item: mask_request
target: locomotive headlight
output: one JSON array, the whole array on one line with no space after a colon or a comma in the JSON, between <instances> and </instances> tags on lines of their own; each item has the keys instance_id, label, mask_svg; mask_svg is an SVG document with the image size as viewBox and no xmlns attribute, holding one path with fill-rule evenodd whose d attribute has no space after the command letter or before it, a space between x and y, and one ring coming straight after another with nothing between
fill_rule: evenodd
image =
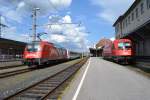
<instances>
[{"instance_id":1,"label":"locomotive headlight","mask_svg":"<svg viewBox=\"0 0 150 100\"><path fill-rule=\"evenodd\" d=\"M39 45L38 48L37 48L39 52L41 49L41 47Z\"/></svg>"}]
</instances>

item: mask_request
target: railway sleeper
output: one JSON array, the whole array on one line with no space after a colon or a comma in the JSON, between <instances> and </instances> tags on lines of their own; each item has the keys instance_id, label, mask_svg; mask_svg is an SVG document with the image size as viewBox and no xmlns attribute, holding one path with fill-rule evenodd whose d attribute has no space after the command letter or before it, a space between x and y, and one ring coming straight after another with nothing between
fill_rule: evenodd
<instances>
[{"instance_id":1,"label":"railway sleeper","mask_svg":"<svg viewBox=\"0 0 150 100\"><path fill-rule=\"evenodd\" d=\"M37 87L39 86L35 87L34 86L33 90L45 90L48 91L46 90L50 91L54 89L55 87L56 86L50 87Z\"/></svg>"},{"instance_id":2,"label":"railway sleeper","mask_svg":"<svg viewBox=\"0 0 150 100\"><path fill-rule=\"evenodd\" d=\"M58 80L60 81L57 81L45 82L52 85L56 84L54 85L56 85L60 84L62 81L63 80ZM45 84L45 83L44 82L44 84Z\"/></svg>"},{"instance_id":3,"label":"railway sleeper","mask_svg":"<svg viewBox=\"0 0 150 100\"><path fill-rule=\"evenodd\" d=\"M49 92L51 90L30 90L26 92L29 93L34 93L41 94L39 93L44 94L45 94Z\"/></svg>"},{"instance_id":4,"label":"railway sleeper","mask_svg":"<svg viewBox=\"0 0 150 100\"><path fill-rule=\"evenodd\" d=\"M19 100L30 100L28 99L33 100L42 100L40 99L44 96L40 94L41 95L37 94L35 95L27 93L26 94L18 96L19 97L14 98L14 100L18 99Z\"/></svg>"},{"instance_id":5,"label":"railway sleeper","mask_svg":"<svg viewBox=\"0 0 150 100\"><path fill-rule=\"evenodd\" d=\"M54 87L54 84L39 84L38 87ZM56 83L55 87L57 85Z\"/></svg>"}]
</instances>

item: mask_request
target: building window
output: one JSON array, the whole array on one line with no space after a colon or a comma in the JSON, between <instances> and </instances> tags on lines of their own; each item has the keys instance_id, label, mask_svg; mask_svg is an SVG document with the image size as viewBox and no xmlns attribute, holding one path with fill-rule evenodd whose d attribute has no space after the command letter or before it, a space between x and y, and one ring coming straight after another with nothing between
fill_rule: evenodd
<instances>
[{"instance_id":1,"label":"building window","mask_svg":"<svg viewBox=\"0 0 150 100\"><path fill-rule=\"evenodd\" d=\"M126 22L126 26L127 28L128 24L127 18L125 22Z\"/></svg>"},{"instance_id":2,"label":"building window","mask_svg":"<svg viewBox=\"0 0 150 100\"><path fill-rule=\"evenodd\" d=\"M116 29L115 27L116 30L116 33L118 33L118 25L116 25Z\"/></svg>"},{"instance_id":3,"label":"building window","mask_svg":"<svg viewBox=\"0 0 150 100\"><path fill-rule=\"evenodd\" d=\"M134 11L132 14L132 22L134 19Z\"/></svg>"},{"instance_id":4,"label":"building window","mask_svg":"<svg viewBox=\"0 0 150 100\"><path fill-rule=\"evenodd\" d=\"M150 0L147 0L147 7L149 10L150 6Z\"/></svg>"},{"instance_id":5,"label":"building window","mask_svg":"<svg viewBox=\"0 0 150 100\"><path fill-rule=\"evenodd\" d=\"M125 29L125 24L126 24L124 20L124 27Z\"/></svg>"},{"instance_id":6,"label":"building window","mask_svg":"<svg viewBox=\"0 0 150 100\"><path fill-rule=\"evenodd\" d=\"M130 24L130 15L128 18L128 24Z\"/></svg>"},{"instance_id":7,"label":"building window","mask_svg":"<svg viewBox=\"0 0 150 100\"><path fill-rule=\"evenodd\" d=\"M141 14L145 13L144 12L144 5L145 4L141 3Z\"/></svg>"},{"instance_id":8,"label":"building window","mask_svg":"<svg viewBox=\"0 0 150 100\"><path fill-rule=\"evenodd\" d=\"M138 18L138 8L136 8L136 18Z\"/></svg>"},{"instance_id":9,"label":"building window","mask_svg":"<svg viewBox=\"0 0 150 100\"><path fill-rule=\"evenodd\" d=\"M125 27L125 21L123 21L123 30Z\"/></svg>"},{"instance_id":10,"label":"building window","mask_svg":"<svg viewBox=\"0 0 150 100\"><path fill-rule=\"evenodd\" d=\"M120 22L118 25L118 33L120 29Z\"/></svg>"}]
</instances>

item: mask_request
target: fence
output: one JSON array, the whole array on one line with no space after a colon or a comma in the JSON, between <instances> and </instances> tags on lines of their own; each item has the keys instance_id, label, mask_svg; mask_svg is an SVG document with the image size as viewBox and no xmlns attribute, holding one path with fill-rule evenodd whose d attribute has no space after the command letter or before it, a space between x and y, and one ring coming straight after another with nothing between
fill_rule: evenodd
<instances>
[{"instance_id":1,"label":"fence","mask_svg":"<svg viewBox=\"0 0 150 100\"><path fill-rule=\"evenodd\" d=\"M6 62L19 61L23 59L23 55L0 55L0 62Z\"/></svg>"}]
</instances>

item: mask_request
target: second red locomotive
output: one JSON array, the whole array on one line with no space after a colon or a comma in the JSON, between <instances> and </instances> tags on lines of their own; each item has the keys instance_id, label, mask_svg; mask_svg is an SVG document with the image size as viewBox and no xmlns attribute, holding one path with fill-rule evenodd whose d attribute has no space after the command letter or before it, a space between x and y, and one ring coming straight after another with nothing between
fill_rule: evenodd
<instances>
[{"instance_id":1,"label":"second red locomotive","mask_svg":"<svg viewBox=\"0 0 150 100\"><path fill-rule=\"evenodd\" d=\"M127 39L117 39L105 45L103 49L103 54L102 54L105 59L109 59L119 63L127 64L132 62L133 58L133 55L132 44L131 40Z\"/></svg>"}]
</instances>

